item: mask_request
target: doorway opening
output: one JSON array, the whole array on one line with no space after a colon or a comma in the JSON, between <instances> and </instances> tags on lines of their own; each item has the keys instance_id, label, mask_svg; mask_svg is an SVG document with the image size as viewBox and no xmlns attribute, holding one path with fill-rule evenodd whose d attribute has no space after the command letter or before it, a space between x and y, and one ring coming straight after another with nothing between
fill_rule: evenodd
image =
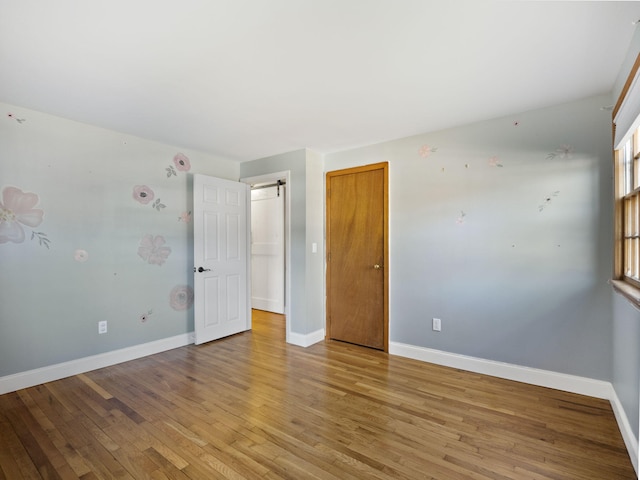
<instances>
[{"instance_id":1,"label":"doorway opening","mask_svg":"<svg viewBox=\"0 0 640 480\"><path fill-rule=\"evenodd\" d=\"M285 340L289 342L291 321L289 304L291 285L290 267L291 237L290 226L291 198L290 191L291 183L289 170L257 176L241 178L240 181L251 185L251 206L250 210L252 230L251 249L252 271L251 275L252 295L251 304L253 315L260 314L260 311L266 312L275 319L277 315L283 315L285 328ZM281 245L277 240L277 232L281 232ZM254 236L254 227L258 229L258 233Z\"/></svg>"},{"instance_id":2,"label":"doorway opening","mask_svg":"<svg viewBox=\"0 0 640 480\"><path fill-rule=\"evenodd\" d=\"M285 282L284 278L285 266L284 223L284 201L286 194L286 183L280 179L275 183L251 185L251 240L250 244L251 268L251 302L252 308L278 314L284 314L285 294Z\"/></svg>"}]
</instances>

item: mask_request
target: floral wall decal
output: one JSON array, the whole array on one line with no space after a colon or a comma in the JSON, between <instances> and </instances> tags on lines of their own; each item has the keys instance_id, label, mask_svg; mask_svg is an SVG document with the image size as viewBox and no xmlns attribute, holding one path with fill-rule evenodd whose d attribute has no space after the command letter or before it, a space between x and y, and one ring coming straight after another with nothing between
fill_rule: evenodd
<instances>
[{"instance_id":1,"label":"floral wall decal","mask_svg":"<svg viewBox=\"0 0 640 480\"><path fill-rule=\"evenodd\" d=\"M138 250L138 255L150 264L163 265L171 252L171 248L163 245L166 243L164 237L160 235L154 236L150 234L145 234L141 240Z\"/></svg>"},{"instance_id":2,"label":"floral wall decal","mask_svg":"<svg viewBox=\"0 0 640 480\"><path fill-rule=\"evenodd\" d=\"M23 192L20 188L9 186L3 189L2 196L2 202L0 202L0 244L9 242L16 243L22 243L25 239L25 234L24 227L36 227L42 223L44 215L44 210L32 208L39 203L39 197L35 193ZM45 233L41 232L32 231L31 240L37 238L40 245L49 248L50 241Z\"/></svg>"},{"instance_id":3,"label":"floral wall decal","mask_svg":"<svg viewBox=\"0 0 640 480\"><path fill-rule=\"evenodd\" d=\"M553 198L558 196L560 192L561 191L555 191L546 196L543 202L538 207L540 212L544 210L551 202Z\"/></svg>"},{"instance_id":4,"label":"floral wall decal","mask_svg":"<svg viewBox=\"0 0 640 480\"><path fill-rule=\"evenodd\" d=\"M173 159L174 165L171 165L165 169L167 173L167 178L173 176L177 176L176 170L179 171L185 172L190 170L191 166L189 158L185 155L181 153L177 153Z\"/></svg>"},{"instance_id":5,"label":"floral wall decal","mask_svg":"<svg viewBox=\"0 0 640 480\"><path fill-rule=\"evenodd\" d=\"M552 152L547 155L547 159L553 159L557 157L564 159L571 158L571 156L573 152L573 147L569 145L562 145L562 146L558 148L555 152Z\"/></svg>"},{"instance_id":6,"label":"floral wall decal","mask_svg":"<svg viewBox=\"0 0 640 480\"><path fill-rule=\"evenodd\" d=\"M185 285L176 285L171 291L169 297L169 301L171 308L178 311L182 310L186 310L190 308L193 304L194 298L194 292L191 286Z\"/></svg>"},{"instance_id":7,"label":"floral wall decal","mask_svg":"<svg viewBox=\"0 0 640 480\"><path fill-rule=\"evenodd\" d=\"M460 214L456 220L456 224L461 225L465 223L466 212L462 211L461 210Z\"/></svg>"},{"instance_id":8,"label":"floral wall decal","mask_svg":"<svg viewBox=\"0 0 640 480\"><path fill-rule=\"evenodd\" d=\"M184 211L186 212L182 212L180 216L178 217L178 221L186 223L191 223L192 213L191 211L188 212Z\"/></svg>"},{"instance_id":9,"label":"floral wall decal","mask_svg":"<svg viewBox=\"0 0 640 480\"><path fill-rule=\"evenodd\" d=\"M166 205L162 204L159 198L153 202L152 207L159 211L164 208L166 208Z\"/></svg>"},{"instance_id":10,"label":"floral wall decal","mask_svg":"<svg viewBox=\"0 0 640 480\"><path fill-rule=\"evenodd\" d=\"M132 195L135 200L144 205L148 204L152 200L155 198L155 194L153 190L149 187L145 185L136 185L133 189L133 193ZM166 207L159 198L152 202L151 206L158 211Z\"/></svg>"},{"instance_id":11,"label":"floral wall decal","mask_svg":"<svg viewBox=\"0 0 640 480\"><path fill-rule=\"evenodd\" d=\"M152 309L149 309L147 312L141 315L140 315L139 319L141 323L146 323L150 318L153 313Z\"/></svg>"},{"instance_id":12,"label":"floral wall decal","mask_svg":"<svg viewBox=\"0 0 640 480\"><path fill-rule=\"evenodd\" d=\"M37 239L39 243L40 246L45 246L48 250L49 248L50 240L48 239L46 234L43 232L39 232L33 231L31 235L31 240Z\"/></svg>"},{"instance_id":13,"label":"floral wall decal","mask_svg":"<svg viewBox=\"0 0 640 480\"><path fill-rule=\"evenodd\" d=\"M86 262L88 259L88 252L85 250L81 249L77 249L74 253L74 260L81 263Z\"/></svg>"},{"instance_id":14,"label":"floral wall decal","mask_svg":"<svg viewBox=\"0 0 640 480\"><path fill-rule=\"evenodd\" d=\"M496 156L491 156L493 157L489 158L489 166L494 167L503 167L503 166L499 161L498 157Z\"/></svg>"},{"instance_id":15,"label":"floral wall decal","mask_svg":"<svg viewBox=\"0 0 640 480\"><path fill-rule=\"evenodd\" d=\"M140 203L145 205L149 203L153 199L155 195L152 189L145 185L136 185L133 189L133 198Z\"/></svg>"},{"instance_id":16,"label":"floral wall decal","mask_svg":"<svg viewBox=\"0 0 640 480\"><path fill-rule=\"evenodd\" d=\"M436 147L432 147L428 145L423 145L418 151L419 155L423 158L427 158L431 153L433 153L437 152L438 148Z\"/></svg>"},{"instance_id":17,"label":"floral wall decal","mask_svg":"<svg viewBox=\"0 0 640 480\"><path fill-rule=\"evenodd\" d=\"M27 120L24 118L20 118L16 117L13 113L8 113L7 116L8 118L16 121L21 124L25 122Z\"/></svg>"}]
</instances>

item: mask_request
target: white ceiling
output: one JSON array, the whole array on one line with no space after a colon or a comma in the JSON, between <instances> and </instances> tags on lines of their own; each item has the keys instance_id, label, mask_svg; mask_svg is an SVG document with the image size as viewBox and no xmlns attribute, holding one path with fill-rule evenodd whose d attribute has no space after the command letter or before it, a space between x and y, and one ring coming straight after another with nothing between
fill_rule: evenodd
<instances>
[{"instance_id":1,"label":"white ceiling","mask_svg":"<svg viewBox=\"0 0 640 480\"><path fill-rule=\"evenodd\" d=\"M611 91L635 30L631 22L640 19L640 2L395 0L0 0L0 101L240 161L249 160L306 147L325 153L519 112Z\"/></svg>"}]
</instances>

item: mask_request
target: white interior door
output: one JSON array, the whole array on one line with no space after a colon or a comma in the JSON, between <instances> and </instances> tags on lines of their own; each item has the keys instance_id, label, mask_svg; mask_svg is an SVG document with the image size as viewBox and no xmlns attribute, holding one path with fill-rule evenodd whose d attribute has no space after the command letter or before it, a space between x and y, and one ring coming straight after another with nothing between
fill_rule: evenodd
<instances>
[{"instance_id":1,"label":"white interior door","mask_svg":"<svg viewBox=\"0 0 640 480\"><path fill-rule=\"evenodd\" d=\"M248 212L248 185L242 183L196 174L194 178L194 279L195 343L199 344L250 329L250 311L248 275L248 223L250 216Z\"/></svg>"},{"instance_id":2,"label":"white interior door","mask_svg":"<svg viewBox=\"0 0 640 480\"><path fill-rule=\"evenodd\" d=\"M273 187L259 188L251 191L251 272L252 294L251 303L253 308L264 310L280 314L284 313L285 272L284 209L285 186Z\"/></svg>"}]
</instances>

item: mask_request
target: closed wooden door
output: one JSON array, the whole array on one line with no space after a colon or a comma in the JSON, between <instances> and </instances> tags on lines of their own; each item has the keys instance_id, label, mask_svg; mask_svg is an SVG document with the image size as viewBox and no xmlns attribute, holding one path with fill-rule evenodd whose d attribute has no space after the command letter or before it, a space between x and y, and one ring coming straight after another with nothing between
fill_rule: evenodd
<instances>
[{"instance_id":1,"label":"closed wooden door","mask_svg":"<svg viewBox=\"0 0 640 480\"><path fill-rule=\"evenodd\" d=\"M388 241L388 163L382 163L327 173L327 338L388 351Z\"/></svg>"}]
</instances>

